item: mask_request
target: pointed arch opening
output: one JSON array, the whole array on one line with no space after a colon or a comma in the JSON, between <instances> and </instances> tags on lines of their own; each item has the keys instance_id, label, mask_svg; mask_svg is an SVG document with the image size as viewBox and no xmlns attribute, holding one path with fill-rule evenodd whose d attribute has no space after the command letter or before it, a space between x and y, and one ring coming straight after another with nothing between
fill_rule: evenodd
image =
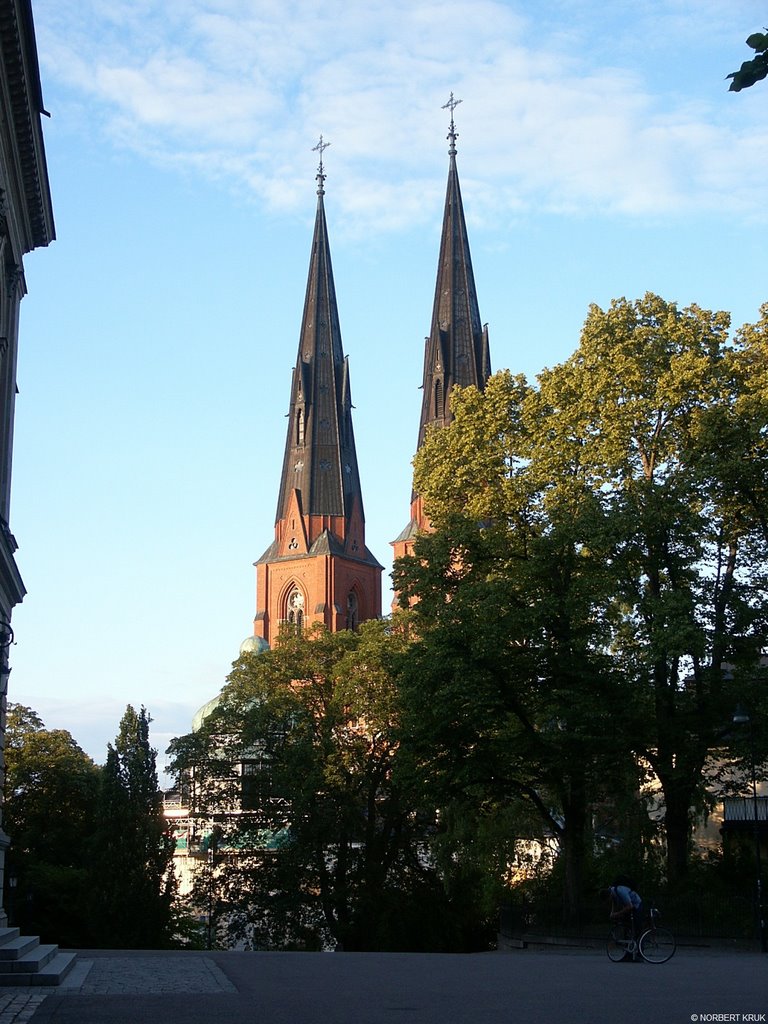
<instances>
[{"instance_id":1,"label":"pointed arch opening","mask_svg":"<svg viewBox=\"0 0 768 1024\"><path fill-rule=\"evenodd\" d=\"M359 600L356 592L353 588L347 595L346 608L346 621L345 628L354 631L359 627Z\"/></svg>"},{"instance_id":2,"label":"pointed arch opening","mask_svg":"<svg viewBox=\"0 0 768 1024\"><path fill-rule=\"evenodd\" d=\"M294 583L288 590L285 602L284 612L282 617L284 621L296 627L299 632L303 629L305 612L305 599L301 590Z\"/></svg>"},{"instance_id":3,"label":"pointed arch opening","mask_svg":"<svg viewBox=\"0 0 768 1024\"><path fill-rule=\"evenodd\" d=\"M302 446L305 444L305 417L304 410L300 408L296 413L296 444Z\"/></svg>"}]
</instances>

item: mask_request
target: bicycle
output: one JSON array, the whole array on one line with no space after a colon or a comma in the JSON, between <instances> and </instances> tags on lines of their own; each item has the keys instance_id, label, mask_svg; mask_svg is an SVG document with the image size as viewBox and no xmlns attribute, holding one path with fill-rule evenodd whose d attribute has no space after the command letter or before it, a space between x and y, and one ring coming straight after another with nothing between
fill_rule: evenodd
<instances>
[{"instance_id":1,"label":"bicycle","mask_svg":"<svg viewBox=\"0 0 768 1024\"><path fill-rule=\"evenodd\" d=\"M650 912L650 924L636 940L632 923L615 923L608 938L606 949L609 959L614 962L619 962L628 957L634 958L638 953L647 962L657 964L665 963L675 954L676 942L674 935L667 929L658 925L659 912L652 906Z\"/></svg>"}]
</instances>

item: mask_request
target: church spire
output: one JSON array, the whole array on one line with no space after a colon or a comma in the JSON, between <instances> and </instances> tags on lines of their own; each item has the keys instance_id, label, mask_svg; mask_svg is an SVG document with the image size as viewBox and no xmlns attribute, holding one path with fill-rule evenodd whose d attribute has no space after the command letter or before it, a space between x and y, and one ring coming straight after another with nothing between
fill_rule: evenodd
<instances>
[{"instance_id":1,"label":"church spire","mask_svg":"<svg viewBox=\"0 0 768 1024\"><path fill-rule=\"evenodd\" d=\"M294 493L298 490L304 515L348 517L354 502L358 502L362 515L362 502L352 421L352 406L347 358L344 357L324 206L325 180L323 152L330 145L321 138L314 150L319 152L317 207L306 294L297 357L292 379L287 437L276 519L284 518Z\"/></svg>"},{"instance_id":2,"label":"church spire","mask_svg":"<svg viewBox=\"0 0 768 1024\"><path fill-rule=\"evenodd\" d=\"M487 325L481 323L456 161L456 141L458 137L454 120L454 110L461 102L452 94L442 109L450 109L449 144L449 169L435 293L430 333L426 340L422 408L417 447L423 443L427 428L434 425L443 426L450 421L449 396L454 385L463 386L473 385L482 389L491 371Z\"/></svg>"},{"instance_id":3,"label":"church spire","mask_svg":"<svg viewBox=\"0 0 768 1024\"><path fill-rule=\"evenodd\" d=\"M443 109L450 109L449 142L449 169L430 334L425 341L422 406L418 434L418 448L423 444L428 428L445 426L452 418L449 406L450 393L454 386L475 386L482 390L491 372L487 325L481 323L456 161L458 133L454 121L455 108L462 102L451 94ZM410 522L392 544L395 558L412 553L414 541L419 532L430 528L420 495L412 491Z\"/></svg>"},{"instance_id":4,"label":"church spire","mask_svg":"<svg viewBox=\"0 0 768 1024\"><path fill-rule=\"evenodd\" d=\"M323 154L329 144L321 138L314 151L319 153L317 207L307 285L296 363L292 373L287 431L275 522L275 539L257 562L257 610L253 632L270 643L277 637L281 623L290 622L299 627L318 621L331 631L356 627L357 623L381 615L381 566L366 547L363 505L352 422L352 405L348 363L343 351L324 205L325 177Z\"/></svg>"}]
</instances>

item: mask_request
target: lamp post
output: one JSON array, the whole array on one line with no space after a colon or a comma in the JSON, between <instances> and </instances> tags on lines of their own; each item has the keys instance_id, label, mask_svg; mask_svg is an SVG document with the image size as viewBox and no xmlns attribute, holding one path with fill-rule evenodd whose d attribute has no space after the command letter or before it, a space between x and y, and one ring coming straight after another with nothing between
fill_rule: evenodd
<instances>
[{"instance_id":1,"label":"lamp post","mask_svg":"<svg viewBox=\"0 0 768 1024\"><path fill-rule=\"evenodd\" d=\"M6 727L6 701L8 689L8 681L11 670L8 659L9 648L14 642L14 634L8 619L4 615L0 620L0 794L4 790L6 773L5 748L6 739L5 735ZM3 905L3 880L6 868L7 853L10 843L10 839L3 829L3 817L2 804L0 801L0 924L8 924L8 916ZM11 894L9 890L8 896L10 900Z\"/></svg>"},{"instance_id":2,"label":"lamp post","mask_svg":"<svg viewBox=\"0 0 768 1024\"><path fill-rule=\"evenodd\" d=\"M8 906L7 910L8 918L8 925L12 927L15 923L15 917L14 913L15 907L15 894L17 883L17 879L16 874L12 873L8 875Z\"/></svg>"},{"instance_id":3,"label":"lamp post","mask_svg":"<svg viewBox=\"0 0 768 1024\"><path fill-rule=\"evenodd\" d=\"M214 889L214 861L215 853L213 845L209 845L207 853L208 863L208 912L207 935L207 949L212 950L213 930Z\"/></svg>"},{"instance_id":4,"label":"lamp post","mask_svg":"<svg viewBox=\"0 0 768 1024\"><path fill-rule=\"evenodd\" d=\"M762 952L768 952L768 936L765 919L763 903L762 882L762 865L758 811L759 806L757 790L755 749L752 723L749 713L740 704L734 712L732 720L734 725L747 725L749 729L749 741L751 772L756 866L756 890L757 912L759 935Z\"/></svg>"},{"instance_id":5,"label":"lamp post","mask_svg":"<svg viewBox=\"0 0 768 1024\"><path fill-rule=\"evenodd\" d=\"M219 825L214 825L209 835L208 840L207 860L208 864L208 882L209 886L208 893L208 933L207 940L208 950L212 949L215 936L214 926L215 892L215 859L223 832Z\"/></svg>"}]
</instances>

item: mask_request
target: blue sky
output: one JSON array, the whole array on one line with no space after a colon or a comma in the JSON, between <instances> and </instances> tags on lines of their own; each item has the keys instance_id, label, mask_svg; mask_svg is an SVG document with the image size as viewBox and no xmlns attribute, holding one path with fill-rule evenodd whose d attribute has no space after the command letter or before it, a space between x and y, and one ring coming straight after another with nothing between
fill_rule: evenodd
<instances>
[{"instance_id":1,"label":"blue sky","mask_svg":"<svg viewBox=\"0 0 768 1024\"><path fill-rule=\"evenodd\" d=\"M49 727L67 728L100 763L126 704L146 705L154 718L153 741L162 753L170 737L188 730L194 710L218 691L252 623L255 606L253 563L272 539L290 381L298 340L315 206L316 141L325 136L326 204L345 352L349 355L369 548L390 571L390 542L407 522L425 333L429 330L447 166L447 98L455 92L459 166L482 318L489 323L493 364L534 376L573 352L589 305L654 291L671 300L731 311L734 325L754 320L768 295L765 233L768 192L768 85L729 95L724 77L750 55L743 40L766 23L764 4L746 0L442 0L33 0L45 102L52 116L44 125L58 240L26 258L27 295L22 310L12 521L28 595L15 614L10 698L35 707Z\"/></svg>"}]
</instances>

